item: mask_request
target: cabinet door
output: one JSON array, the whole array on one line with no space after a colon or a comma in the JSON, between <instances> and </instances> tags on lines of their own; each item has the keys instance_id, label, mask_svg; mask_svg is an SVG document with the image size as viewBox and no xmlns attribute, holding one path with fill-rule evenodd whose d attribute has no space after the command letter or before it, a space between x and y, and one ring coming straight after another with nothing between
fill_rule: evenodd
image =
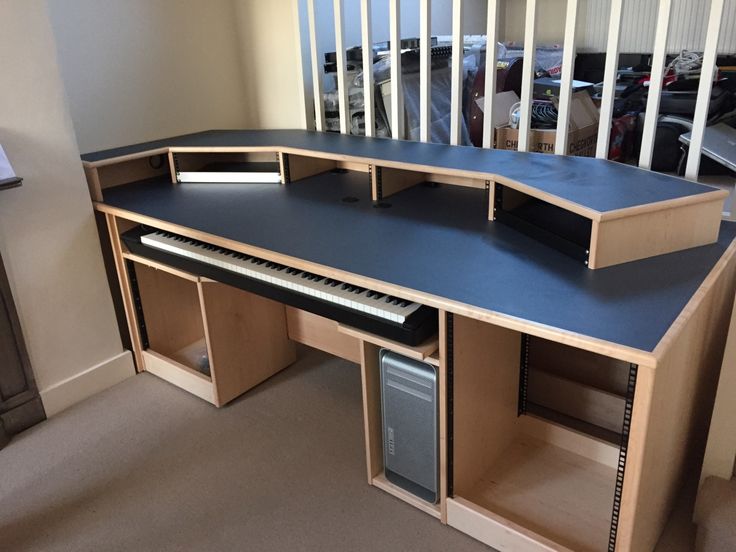
<instances>
[{"instance_id":1,"label":"cabinet door","mask_svg":"<svg viewBox=\"0 0 736 552\"><path fill-rule=\"evenodd\" d=\"M17 433L45 419L45 413L36 386L20 327L19 321L9 286L3 263L0 256L0 447L7 436Z\"/></svg>"}]
</instances>

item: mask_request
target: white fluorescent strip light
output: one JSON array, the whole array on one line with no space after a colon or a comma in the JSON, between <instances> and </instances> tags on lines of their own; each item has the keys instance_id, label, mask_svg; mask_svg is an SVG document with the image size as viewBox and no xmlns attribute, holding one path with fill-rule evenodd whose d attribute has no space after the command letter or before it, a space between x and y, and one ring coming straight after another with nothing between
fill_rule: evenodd
<instances>
[{"instance_id":1,"label":"white fluorescent strip light","mask_svg":"<svg viewBox=\"0 0 736 552\"><path fill-rule=\"evenodd\" d=\"M177 175L177 182L182 183L277 183L281 184L281 175L277 172L179 172Z\"/></svg>"}]
</instances>

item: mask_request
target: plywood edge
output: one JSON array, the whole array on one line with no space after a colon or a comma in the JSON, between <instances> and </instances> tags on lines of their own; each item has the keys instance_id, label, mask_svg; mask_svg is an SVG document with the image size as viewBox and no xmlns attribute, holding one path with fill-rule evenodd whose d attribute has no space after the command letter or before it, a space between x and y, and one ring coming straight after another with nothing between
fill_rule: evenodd
<instances>
[{"instance_id":1,"label":"plywood edge","mask_svg":"<svg viewBox=\"0 0 736 552\"><path fill-rule=\"evenodd\" d=\"M344 325L338 323L338 331L347 335L352 336L360 340L369 342L377 346L386 348L398 353L402 354L410 358L423 361L437 351L439 347L439 343L437 335L416 346L410 346Z\"/></svg>"},{"instance_id":2,"label":"plywood edge","mask_svg":"<svg viewBox=\"0 0 736 552\"><path fill-rule=\"evenodd\" d=\"M167 155L169 151L170 147L161 147L120 156L107 158L96 161L88 161L82 160L83 167L91 167L98 168L147 157L158 155Z\"/></svg>"},{"instance_id":3,"label":"plywood edge","mask_svg":"<svg viewBox=\"0 0 736 552\"><path fill-rule=\"evenodd\" d=\"M111 214L105 213L105 219L117 276L125 314L125 318L135 361L137 371L146 370L142 355L142 345L138 319L127 266L123 256L123 249L120 237L121 226L127 221L121 220Z\"/></svg>"},{"instance_id":4,"label":"plywood edge","mask_svg":"<svg viewBox=\"0 0 736 552\"><path fill-rule=\"evenodd\" d=\"M612 468L616 468L619 460L619 447L610 443L576 431L547 420L543 420L532 415L525 415L520 418L519 423L521 433L536 440L550 444Z\"/></svg>"},{"instance_id":5,"label":"plywood edge","mask_svg":"<svg viewBox=\"0 0 736 552\"><path fill-rule=\"evenodd\" d=\"M282 149L278 146L204 146L200 147L196 146L172 146L166 149L172 153L256 153L260 152L273 153L279 153Z\"/></svg>"},{"instance_id":6,"label":"plywood edge","mask_svg":"<svg viewBox=\"0 0 736 552\"><path fill-rule=\"evenodd\" d=\"M97 168L87 164L83 164L83 167L88 186L89 191L92 201L103 201L102 188Z\"/></svg>"},{"instance_id":7,"label":"plywood edge","mask_svg":"<svg viewBox=\"0 0 736 552\"><path fill-rule=\"evenodd\" d=\"M145 363L146 371L159 377L178 387L187 391L215 405L214 387L211 380L204 375L164 356L150 350L143 350L142 355Z\"/></svg>"},{"instance_id":8,"label":"plywood edge","mask_svg":"<svg viewBox=\"0 0 736 552\"><path fill-rule=\"evenodd\" d=\"M425 360L438 368L439 398L439 466L440 472L439 476L440 484L440 520L443 524L447 524L447 513L448 479L450 467L448 459L449 440L448 431L448 411L449 407L448 384L448 342L447 313L439 311L438 335L439 339L439 350ZM437 364L433 364L436 357Z\"/></svg>"},{"instance_id":9,"label":"plywood edge","mask_svg":"<svg viewBox=\"0 0 736 552\"><path fill-rule=\"evenodd\" d=\"M736 417L736 402L732 399L736 391L736 302L731 315L723 360L719 376L717 389L700 477L700 486L707 477L714 476L727 480L733 477L736 454L736 432L733 427L733 421Z\"/></svg>"},{"instance_id":10,"label":"plywood edge","mask_svg":"<svg viewBox=\"0 0 736 552\"><path fill-rule=\"evenodd\" d=\"M372 484L374 479L383 471L382 429L380 403L380 378L378 364L378 348L372 344L360 340L361 368L361 382L365 448L367 479L368 483Z\"/></svg>"},{"instance_id":11,"label":"plywood edge","mask_svg":"<svg viewBox=\"0 0 736 552\"><path fill-rule=\"evenodd\" d=\"M447 520L449 525L486 544L500 551L531 552L572 552L571 550L556 543L513 522L460 497L454 497L447 500Z\"/></svg>"},{"instance_id":12,"label":"plywood edge","mask_svg":"<svg viewBox=\"0 0 736 552\"><path fill-rule=\"evenodd\" d=\"M122 253L124 259L148 266L157 270L160 270L193 282L198 282L200 279L196 276L178 269L172 267L149 259L138 255L127 252Z\"/></svg>"},{"instance_id":13,"label":"plywood edge","mask_svg":"<svg viewBox=\"0 0 736 552\"><path fill-rule=\"evenodd\" d=\"M438 519L441 517L440 506L437 504L432 504L422 500L387 480L384 474L381 473L372 479L371 484L376 487L398 498L420 510Z\"/></svg>"},{"instance_id":14,"label":"plywood edge","mask_svg":"<svg viewBox=\"0 0 736 552\"><path fill-rule=\"evenodd\" d=\"M711 190L703 193L675 198L641 205L608 211L601 213L600 221L607 221L647 213L671 209L688 205L693 205L706 202L723 202L729 195L728 191L715 188Z\"/></svg>"},{"instance_id":15,"label":"plywood edge","mask_svg":"<svg viewBox=\"0 0 736 552\"><path fill-rule=\"evenodd\" d=\"M717 241L720 229L722 205L722 198L705 202L683 203L667 209L641 212L631 216L594 222L593 237L591 241L589 268L597 269L714 243Z\"/></svg>"},{"instance_id":16,"label":"plywood edge","mask_svg":"<svg viewBox=\"0 0 736 552\"><path fill-rule=\"evenodd\" d=\"M676 341L686 327L689 320L696 312L699 306L706 298L710 289L716 284L726 269L734 262L734 255L736 252L736 239L734 239L716 264L701 284L677 317L670 326L653 351L657 364L662 360L668 350Z\"/></svg>"}]
</instances>

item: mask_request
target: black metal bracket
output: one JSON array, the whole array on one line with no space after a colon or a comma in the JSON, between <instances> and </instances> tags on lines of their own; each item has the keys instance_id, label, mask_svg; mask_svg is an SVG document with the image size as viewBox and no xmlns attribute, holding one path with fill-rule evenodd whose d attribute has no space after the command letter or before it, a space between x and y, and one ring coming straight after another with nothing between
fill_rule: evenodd
<instances>
[{"instance_id":1,"label":"black metal bracket","mask_svg":"<svg viewBox=\"0 0 736 552\"><path fill-rule=\"evenodd\" d=\"M628 443L630 431L637 376L638 368L637 364L630 364L624 413L621 436L621 440L614 494L613 509L612 514L608 548L608 552L615 552L617 533L619 521L622 495L626 463L628 452Z\"/></svg>"},{"instance_id":2,"label":"black metal bracket","mask_svg":"<svg viewBox=\"0 0 736 552\"><path fill-rule=\"evenodd\" d=\"M383 199L382 178L382 167L378 166L374 168L375 173L376 187L376 195L377 193L376 201L379 202Z\"/></svg>"},{"instance_id":3,"label":"black metal bracket","mask_svg":"<svg viewBox=\"0 0 736 552\"><path fill-rule=\"evenodd\" d=\"M529 358L530 336L527 334L522 333L521 338L521 348L520 361L518 401L518 416L520 416L527 413L528 379L529 379Z\"/></svg>"},{"instance_id":4,"label":"black metal bracket","mask_svg":"<svg viewBox=\"0 0 736 552\"><path fill-rule=\"evenodd\" d=\"M285 153L281 153L281 157L283 168L283 175L284 183L291 183L290 171L289 160L289 155Z\"/></svg>"},{"instance_id":5,"label":"black metal bracket","mask_svg":"<svg viewBox=\"0 0 736 552\"><path fill-rule=\"evenodd\" d=\"M147 349L149 346L149 341L145 322L144 315L135 267L134 262L130 260L126 260L126 266L129 276L135 311L138 324L138 328L141 340L141 345L143 349Z\"/></svg>"},{"instance_id":6,"label":"black metal bracket","mask_svg":"<svg viewBox=\"0 0 736 552\"><path fill-rule=\"evenodd\" d=\"M172 156L174 168L174 175L177 182L179 181L180 170L178 157L176 153L172 153Z\"/></svg>"},{"instance_id":7,"label":"black metal bracket","mask_svg":"<svg viewBox=\"0 0 736 552\"><path fill-rule=\"evenodd\" d=\"M447 405L447 425L446 429L447 435L447 493L448 497L453 496L454 490L453 476L454 470L454 407L454 314L448 312L446 315L446 383Z\"/></svg>"}]
</instances>

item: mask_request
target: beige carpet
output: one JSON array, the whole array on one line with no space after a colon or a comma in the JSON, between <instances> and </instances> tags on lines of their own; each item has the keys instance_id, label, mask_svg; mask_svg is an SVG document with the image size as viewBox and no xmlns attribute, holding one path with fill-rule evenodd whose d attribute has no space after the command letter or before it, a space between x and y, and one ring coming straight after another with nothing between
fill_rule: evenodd
<instances>
[{"instance_id":1,"label":"beige carpet","mask_svg":"<svg viewBox=\"0 0 736 552\"><path fill-rule=\"evenodd\" d=\"M366 483L359 367L308 349L302 360L228 406L219 410L151 375L138 375L76 406L16 437L0 454L0 550L145 551L149 550L344 551L484 551L488 548Z\"/></svg>"}]
</instances>

